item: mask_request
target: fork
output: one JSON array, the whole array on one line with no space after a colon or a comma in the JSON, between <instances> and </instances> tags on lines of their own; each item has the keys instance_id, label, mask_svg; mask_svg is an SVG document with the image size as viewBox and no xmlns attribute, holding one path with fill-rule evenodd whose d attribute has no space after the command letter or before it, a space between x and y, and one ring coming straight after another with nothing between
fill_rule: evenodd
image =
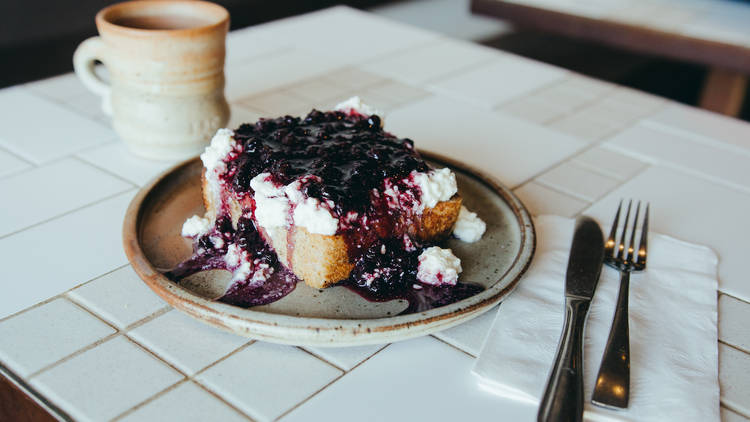
<instances>
[{"instance_id":1,"label":"fork","mask_svg":"<svg viewBox=\"0 0 750 422\"><path fill-rule=\"evenodd\" d=\"M627 408L629 399L630 367L628 304L630 273L644 270L646 266L647 254L647 242L649 215L649 204L646 204L637 254L634 249L639 216L642 202L638 201L635 211L635 217L628 236L628 226L633 200L629 201L624 222L618 243L616 245L616 235L623 202L621 199L608 239L605 244L605 264L620 271L620 284L616 308L610 332L600 366L592 396L592 403L599 406L611 408ZM627 246L627 255L625 255L627 237L630 237Z\"/></svg>"}]
</instances>

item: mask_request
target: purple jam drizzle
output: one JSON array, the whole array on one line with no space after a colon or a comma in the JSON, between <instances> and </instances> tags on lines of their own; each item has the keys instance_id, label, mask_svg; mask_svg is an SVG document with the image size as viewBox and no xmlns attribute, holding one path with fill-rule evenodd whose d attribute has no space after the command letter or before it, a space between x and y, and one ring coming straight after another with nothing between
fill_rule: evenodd
<instances>
[{"instance_id":1,"label":"purple jam drizzle","mask_svg":"<svg viewBox=\"0 0 750 422\"><path fill-rule=\"evenodd\" d=\"M304 179L301 189L306 196L335 203L331 211L340 219L339 234L343 235L355 266L350 278L340 283L368 300L381 302L399 299L408 300L409 306L403 313L419 312L459 301L483 290L482 286L460 282L454 286L430 286L417 281L418 255L427 247L414 240L418 222L410 207L392 207L387 196L375 192L383 192L386 179L398 189L401 204L410 200L418 201L421 193L409 176L412 171L424 172L430 169L416 151L410 139L400 139L382 130L379 117L312 110L304 119L289 116L273 119L260 119L256 124L242 124L235 132L234 138L240 146L240 153L232 153L226 162L228 170L220 175L223 184L240 199L251 193L250 180L261 173L270 172L275 183L286 185L306 175L317 176ZM210 233L195 239L193 256L166 274L176 282L201 271L216 269L228 269L224 258L229 244L236 244L251 254L252 258L271 267L274 272L264 281L251 283L252 275L233 283L219 301L242 307L248 307L271 303L289 294L300 280L279 262L275 253L265 242L251 218L240 218L235 230L227 217L219 217ZM294 247L293 242L287 242L289 257ZM253 201L242 201L254 209ZM215 245L213 239L221 239L220 246Z\"/></svg>"}]
</instances>

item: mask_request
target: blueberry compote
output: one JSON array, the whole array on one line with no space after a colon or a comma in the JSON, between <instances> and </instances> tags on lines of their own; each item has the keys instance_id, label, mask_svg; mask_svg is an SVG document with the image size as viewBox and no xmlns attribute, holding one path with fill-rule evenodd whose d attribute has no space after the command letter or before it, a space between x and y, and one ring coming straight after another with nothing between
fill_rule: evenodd
<instances>
[{"instance_id":1,"label":"blueberry compote","mask_svg":"<svg viewBox=\"0 0 750 422\"><path fill-rule=\"evenodd\" d=\"M235 198L242 199L253 193L249 182L260 173L269 173L275 185L286 185L300 180L299 190L306 196L330 205L330 212L339 220L337 235L342 235L355 266L349 279L341 283L371 301L407 300L410 306L403 313L417 312L458 301L482 290L479 286L464 283L439 287L424 284L417 281L418 257L427 245L418 241L415 215L421 192L411 178L412 172L427 172L429 167L416 151L410 139L400 139L382 129L379 117L334 111L324 112L313 110L304 118L287 116L274 119L262 119L254 124L242 124L233 134L238 147L224 160L227 169L218 176L222 184ZM226 204L222 204L215 226L206 234L195 239L193 256L168 274L176 281L201 271L211 269L228 269L228 245L237 245L248 253L246 277L235 280L220 301L247 307L269 303L281 298L293 290L298 280L292 272L279 263L274 251L266 244L251 218L241 217L235 230L229 219ZM251 216L255 208L252 201L241 201L249 206L244 215Z\"/></svg>"}]
</instances>

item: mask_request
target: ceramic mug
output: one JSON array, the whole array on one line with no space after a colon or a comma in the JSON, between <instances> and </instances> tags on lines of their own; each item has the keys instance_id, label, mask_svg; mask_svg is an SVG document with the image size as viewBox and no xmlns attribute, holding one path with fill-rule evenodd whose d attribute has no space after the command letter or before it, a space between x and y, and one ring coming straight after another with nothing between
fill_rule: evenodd
<instances>
[{"instance_id":1,"label":"ceramic mug","mask_svg":"<svg viewBox=\"0 0 750 422\"><path fill-rule=\"evenodd\" d=\"M113 127L133 152L144 157L156 159L177 159L189 157L201 152L218 128L224 127L229 120L229 107L224 96L224 74L225 40L229 25L229 14L223 7L209 2L186 0L169 0L165 1L133 1L116 4L103 9L95 16L99 35L88 39L79 45L74 55L74 66L76 74L89 89L103 97L103 110L112 116ZM98 77L94 70L96 60L103 62L109 75L109 84Z\"/></svg>"}]
</instances>

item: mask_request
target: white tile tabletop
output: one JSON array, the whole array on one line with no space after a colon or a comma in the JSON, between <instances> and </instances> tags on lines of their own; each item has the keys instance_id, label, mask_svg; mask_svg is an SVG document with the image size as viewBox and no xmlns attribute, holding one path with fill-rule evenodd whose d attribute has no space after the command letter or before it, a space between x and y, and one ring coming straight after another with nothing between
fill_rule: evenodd
<instances>
[{"instance_id":1,"label":"white tile tabletop","mask_svg":"<svg viewBox=\"0 0 750 422\"><path fill-rule=\"evenodd\" d=\"M481 392L470 371L496 310L464 324L427 337L394 344L349 348L299 348L249 340L216 330L172 309L144 285L128 264L120 242L124 211L138 188L175 163L148 161L131 154L114 133L97 97L87 92L74 75L70 74L0 90L0 195L4 200L0 209L0 371L11 372L29 386L29 392L49 401L71 419L84 421L217 420L295 421L300 420L533 420L536 408ZM448 155L486 171L514 190L533 215L552 214L573 217L585 213L608 225L618 200L631 197L651 201L653 230L713 248L719 256L719 367L723 421L750 420L750 330L750 291L745 263L750 227L750 125L557 68L404 25L345 7L334 8L232 32L227 40L226 91L232 110L230 126L280 114L303 114L312 107L328 107L354 94L384 111L386 130L415 140L418 147ZM623 12L617 1L599 2L568 0L556 4L594 16ZM662 10L670 25L678 25L686 15L670 13L654 2L651 10ZM722 32L727 39L745 33L737 18ZM714 12L695 27L696 32L713 26Z\"/></svg>"},{"instance_id":2,"label":"white tile tabletop","mask_svg":"<svg viewBox=\"0 0 750 422\"><path fill-rule=\"evenodd\" d=\"M189 375L193 375L201 370L232 352L248 342L247 338L224 332L203 324L184 314L172 310L149 321L129 331L128 335L183 372Z\"/></svg>"},{"instance_id":3,"label":"white tile tabletop","mask_svg":"<svg viewBox=\"0 0 750 422\"><path fill-rule=\"evenodd\" d=\"M158 312L169 308L167 304L159 297L155 295L141 280L129 264L123 267L108 273L68 292L68 297L85 307L106 321L122 329Z\"/></svg>"},{"instance_id":4,"label":"white tile tabletop","mask_svg":"<svg viewBox=\"0 0 750 422\"><path fill-rule=\"evenodd\" d=\"M342 371L295 347L261 342L256 342L213 366L197 376L196 379L221 395L228 401L254 418L263 421L274 420L289 409L311 396L341 375Z\"/></svg>"},{"instance_id":5,"label":"white tile tabletop","mask_svg":"<svg viewBox=\"0 0 750 422\"><path fill-rule=\"evenodd\" d=\"M118 336L92 349L87 350L32 378L31 382L33 386L52 399L77 420L88 421L108 420L144 401L182 379L183 375L161 362L153 356L122 336Z\"/></svg>"}]
</instances>

